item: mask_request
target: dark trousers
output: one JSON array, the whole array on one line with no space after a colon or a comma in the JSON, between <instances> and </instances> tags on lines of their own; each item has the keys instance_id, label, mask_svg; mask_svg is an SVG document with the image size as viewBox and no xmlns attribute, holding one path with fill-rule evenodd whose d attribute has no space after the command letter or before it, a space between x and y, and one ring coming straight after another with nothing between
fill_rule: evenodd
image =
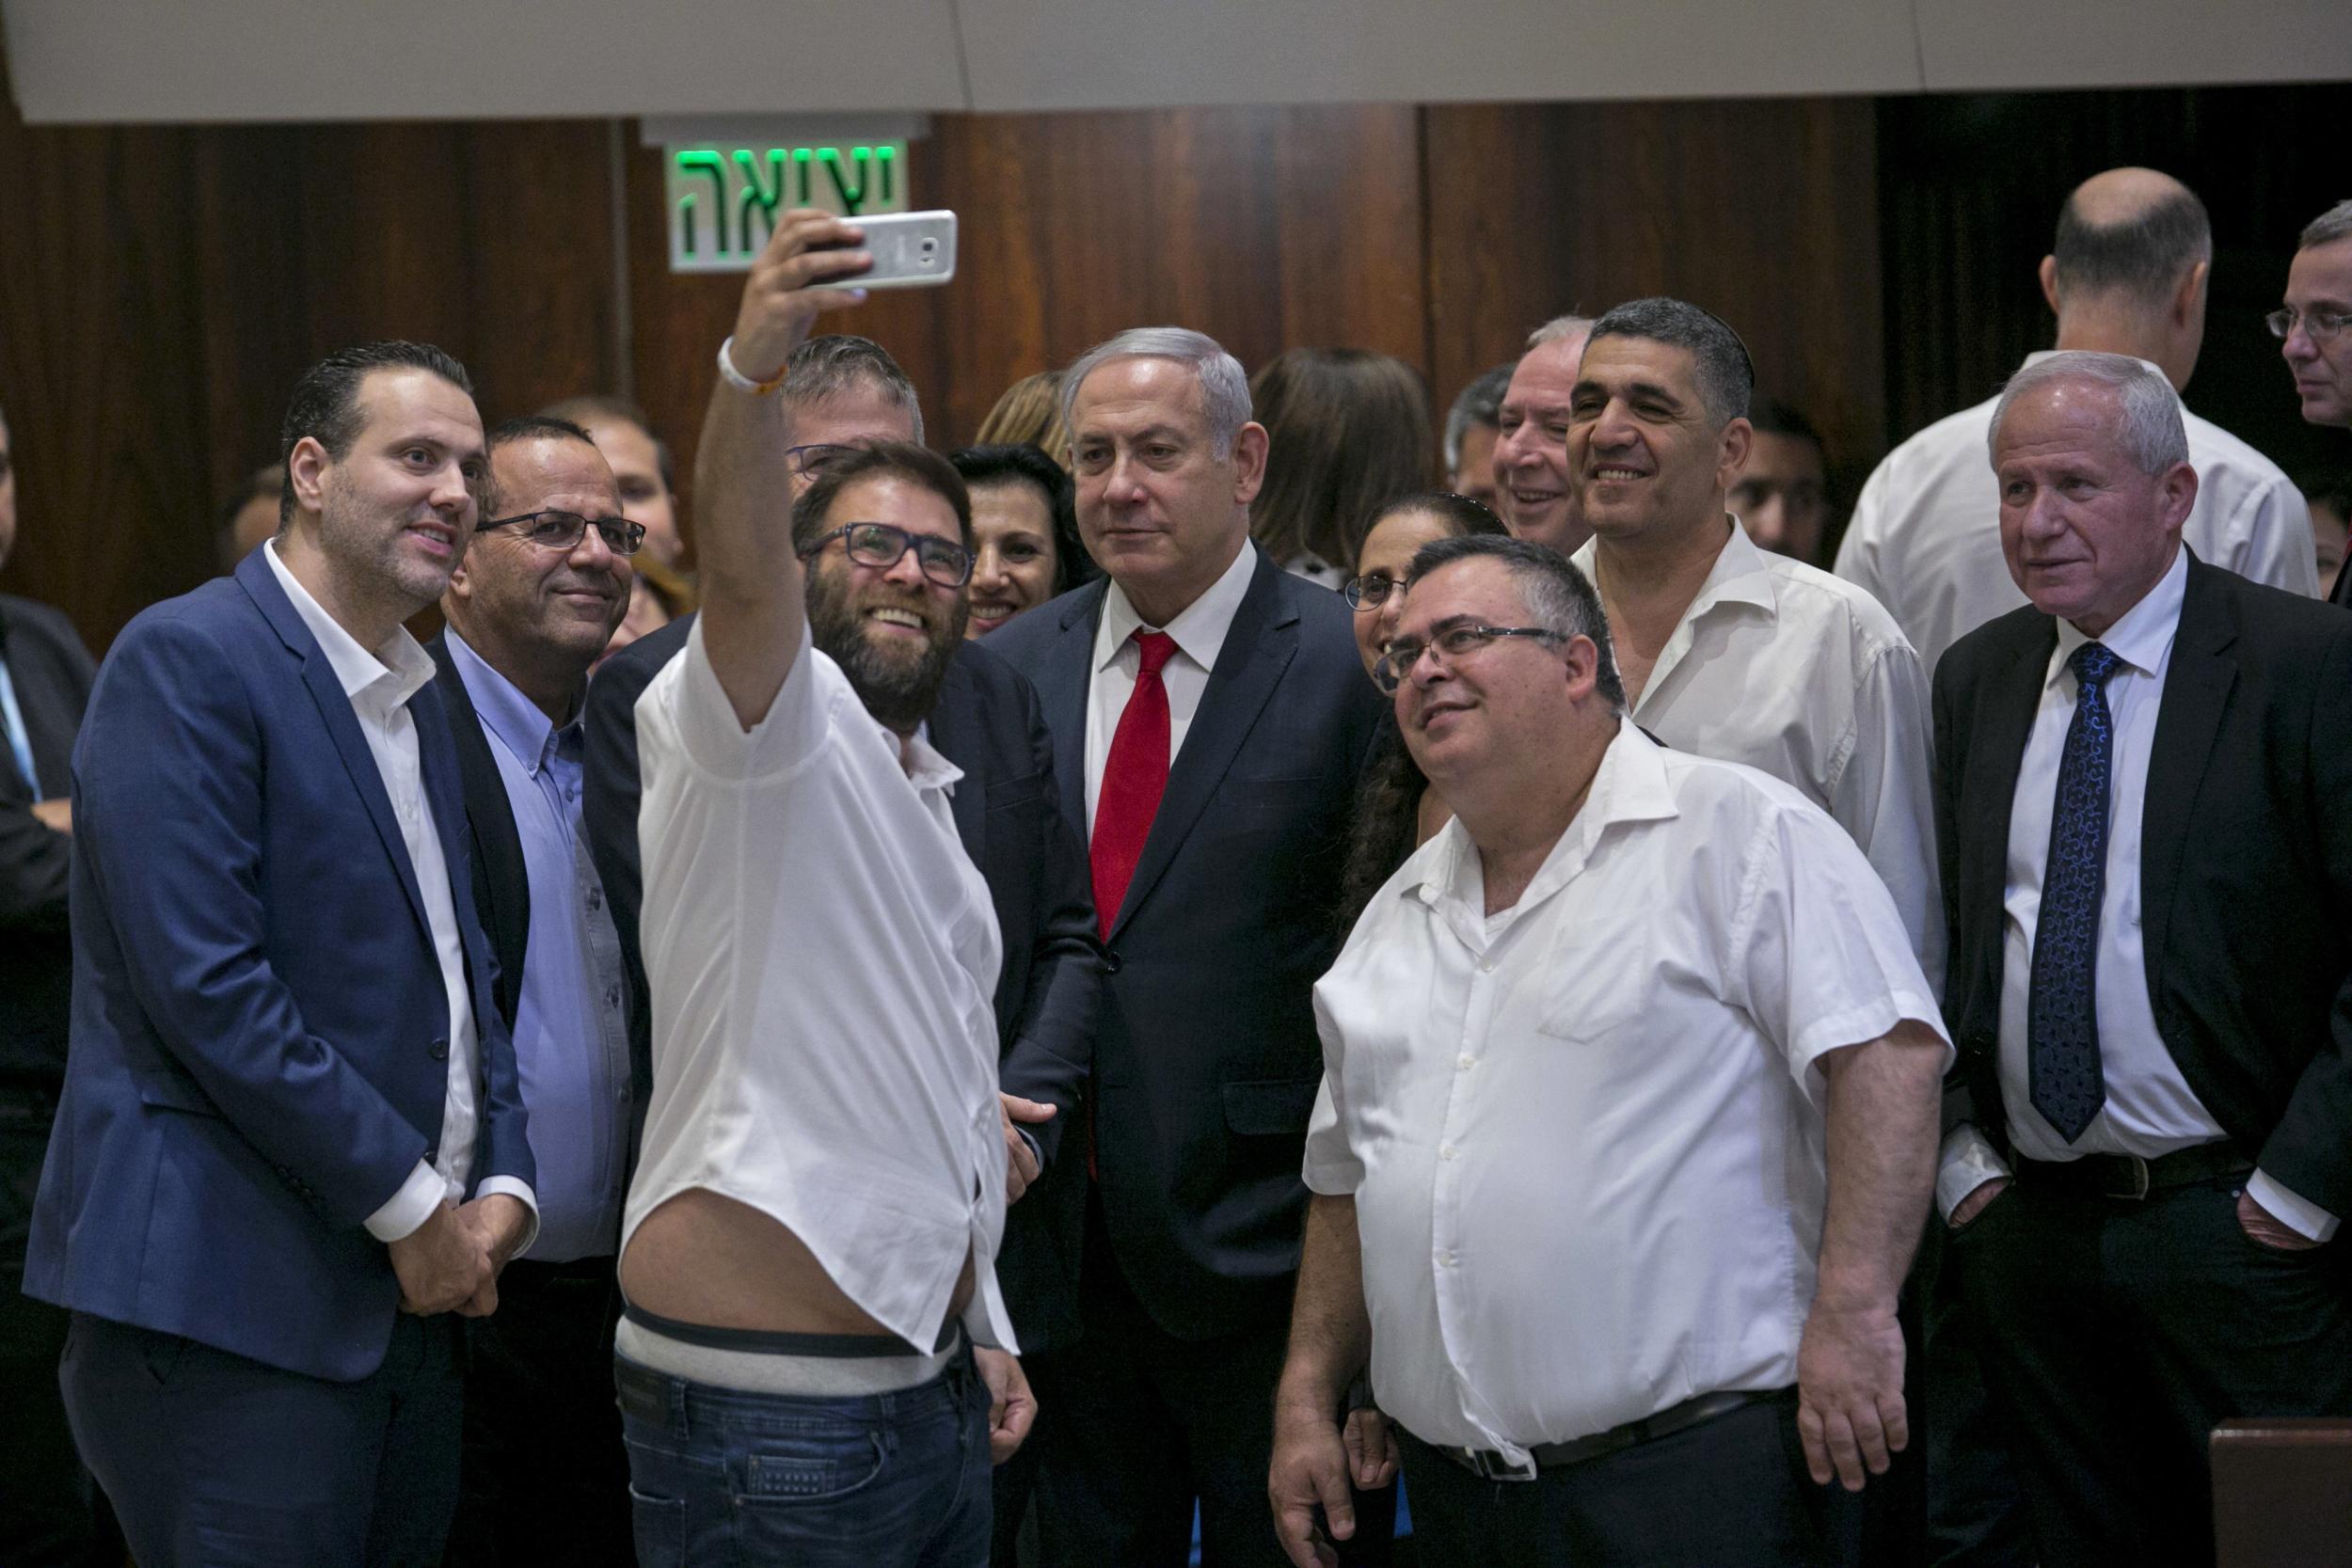
<instances>
[{"instance_id":1,"label":"dark trousers","mask_svg":"<svg viewBox=\"0 0 2352 1568\"><path fill-rule=\"evenodd\" d=\"M334 1383L279 1370L183 1338L76 1313L59 1373L75 1438L115 1509L132 1553L142 1568L310 1568L328 1563L384 1568L429 1568L439 1561L455 1497L462 1410L463 1345L456 1317L397 1317L386 1360L374 1374L354 1383Z\"/></svg>"},{"instance_id":2,"label":"dark trousers","mask_svg":"<svg viewBox=\"0 0 2352 1568\"><path fill-rule=\"evenodd\" d=\"M0 1093L0 1557L14 1568L84 1568L122 1559L94 1481L76 1453L58 1384L58 1367L71 1318L65 1310L22 1294L25 1240L48 1137L52 1111L46 1101L7 1090Z\"/></svg>"},{"instance_id":3,"label":"dark trousers","mask_svg":"<svg viewBox=\"0 0 2352 1568\"><path fill-rule=\"evenodd\" d=\"M1112 1255L1098 1199L1090 1199L1081 1275L1082 1334L1073 1346L1030 1359L1025 1365L1041 1411L1053 1413L1040 1459L1037 1497L1042 1560L1050 1568L1181 1568L1189 1559L1195 1502L1199 1500L1203 1568L1283 1567L1288 1561L1275 1537L1266 1484L1271 1454L1272 1398L1286 1351L1288 1323L1277 1318L1238 1334L1201 1342L1179 1340L1159 1328L1136 1298ZM1346 1561L1381 1562L1392 1534L1395 1491L1357 1497L1358 1529Z\"/></svg>"},{"instance_id":4,"label":"dark trousers","mask_svg":"<svg viewBox=\"0 0 2352 1568\"><path fill-rule=\"evenodd\" d=\"M608 1258L556 1264L517 1260L501 1274L497 1312L467 1323L469 1357L459 1504L445 1561L452 1568L519 1568L556 1561L571 1568L634 1568L627 1455L611 1382L619 1298L614 1278L615 1259Z\"/></svg>"},{"instance_id":5,"label":"dark trousers","mask_svg":"<svg viewBox=\"0 0 2352 1568\"><path fill-rule=\"evenodd\" d=\"M2211 1564L2215 1552L2207 1449L2212 1429L2228 1417L2352 1417L2352 1280L2344 1242L2299 1253L2267 1248L2244 1234L2234 1215L2242 1179L2224 1178L2122 1202L2039 1185L2025 1177L1950 1239L1953 1262L1985 1325L1988 1382L2019 1437L2024 1483L2044 1566Z\"/></svg>"},{"instance_id":6,"label":"dark trousers","mask_svg":"<svg viewBox=\"0 0 2352 1568\"><path fill-rule=\"evenodd\" d=\"M1400 1428L1398 1432L1421 1568L1806 1568L1856 1561L1865 1512L1863 1496L1810 1481L1796 1429L1794 1390L1772 1402L1751 1404L1672 1434L1578 1465L1544 1470L1528 1481L1483 1481Z\"/></svg>"},{"instance_id":7,"label":"dark trousers","mask_svg":"<svg viewBox=\"0 0 2352 1568\"><path fill-rule=\"evenodd\" d=\"M986 1560L990 1529L989 1392L964 1345L939 1376L910 1389L866 1397L798 1397L725 1389L678 1379L616 1356L614 1370L628 1456L637 1553L644 1568L741 1568L757 1563L809 1568L977 1568Z\"/></svg>"},{"instance_id":8,"label":"dark trousers","mask_svg":"<svg viewBox=\"0 0 2352 1568\"><path fill-rule=\"evenodd\" d=\"M1924 1455L1926 1474L1926 1562L1932 1568L2033 1568L2036 1555L2009 1421L1993 1404L1984 1371L1986 1332L1980 1309L1961 1291L1958 1272L1947 1265L1951 1233L1939 1216L1931 1215L1910 1282L1926 1319L1924 1353L1915 1362L1917 1393L1911 1397L1913 1451Z\"/></svg>"}]
</instances>

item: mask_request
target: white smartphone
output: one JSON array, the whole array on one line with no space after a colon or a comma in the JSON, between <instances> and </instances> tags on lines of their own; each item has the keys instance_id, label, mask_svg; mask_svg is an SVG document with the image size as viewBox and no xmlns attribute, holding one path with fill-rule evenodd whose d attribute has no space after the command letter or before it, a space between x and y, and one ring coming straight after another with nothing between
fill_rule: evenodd
<instances>
[{"instance_id":1,"label":"white smartphone","mask_svg":"<svg viewBox=\"0 0 2352 1568\"><path fill-rule=\"evenodd\" d=\"M813 286L850 289L878 289L936 286L949 281L955 273L958 217L953 211L940 210L860 216L850 219L864 230L863 247L872 254L871 270Z\"/></svg>"}]
</instances>

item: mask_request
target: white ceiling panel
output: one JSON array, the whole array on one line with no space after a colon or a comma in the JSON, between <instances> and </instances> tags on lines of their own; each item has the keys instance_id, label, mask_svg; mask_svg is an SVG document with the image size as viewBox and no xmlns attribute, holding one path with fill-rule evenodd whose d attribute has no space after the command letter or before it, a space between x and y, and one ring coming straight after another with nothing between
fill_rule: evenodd
<instances>
[{"instance_id":1,"label":"white ceiling panel","mask_svg":"<svg viewBox=\"0 0 2352 1568\"><path fill-rule=\"evenodd\" d=\"M2352 78L2352 4L2344 0L1917 0L1924 87L1954 91L2336 80Z\"/></svg>"},{"instance_id":2,"label":"white ceiling panel","mask_svg":"<svg viewBox=\"0 0 2352 1568\"><path fill-rule=\"evenodd\" d=\"M965 102L949 0L5 0L9 74L15 98L27 122L421 119L961 108Z\"/></svg>"}]
</instances>

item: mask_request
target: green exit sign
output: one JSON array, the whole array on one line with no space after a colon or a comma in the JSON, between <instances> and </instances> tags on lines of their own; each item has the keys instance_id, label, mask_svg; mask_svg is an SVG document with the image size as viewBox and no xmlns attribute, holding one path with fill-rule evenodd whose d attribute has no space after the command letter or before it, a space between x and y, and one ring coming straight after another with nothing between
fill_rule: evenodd
<instances>
[{"instance_id":1,"label":"green exit sign","mask_svg":"<svg viewBox=\"0 0 2352 1568\"><path fill-rule=\"evenodd\" d=\"M898 139L867 145L739 146L671 146L664 150L671 265L673 272L747 271L766 244L781 213L795 207L815 207L849 216L907 211L907 143Z\"/></svg>"}]
</instances>

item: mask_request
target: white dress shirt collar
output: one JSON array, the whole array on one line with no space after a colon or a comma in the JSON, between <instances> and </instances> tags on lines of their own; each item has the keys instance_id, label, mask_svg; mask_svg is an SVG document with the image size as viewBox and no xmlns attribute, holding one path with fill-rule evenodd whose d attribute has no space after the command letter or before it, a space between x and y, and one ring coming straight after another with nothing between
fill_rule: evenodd
<instances>
[{"instance_id":1,"label":"white dress shirt collar","mask_svg":"<svg viewBox=\"0 0 2352 1568\"><path fill-rule=\"evenodd\" d=\"M2155 675L2163 671L2176 632L2185 598L2187 551L2182 548L2158 582L2096 640L2139 673ZM2046 680L2055 683L2076 649L2092 639L2071 623L2061 619L2056 621L2058 642Z\"/></svg>"},{"instance_id":2,"label":"white dress shirt collar","mask_svg":"<svg viewBox=\"0 0 2352 1568\"><path fill-rule=\"evenodd\" d=\"M1711 567L1661 651L1644 686L1643 701L1665 687L1668 678L1694 644L1696 625L1722 607L1740 607L1757 611L1769 620L1778 620L1779 603L1768 556L1751 542L1738 519L1726 514L1727 536ZM1598 537L1587 541L1571 559L1598 590L1597 563ZM1635 702L1637 713L1644 702Z\"/></svg>"},{"instance_id":3,"label":"white dress shirt collar","mask_svg":"<svg viewBox=\"0 0 2352 1568\"><path fill-rule=\"evenodd\" d=\"M364 647L332 617L281 561L273 539L265 542L264 558L297 612L319 643L345 694L357 704L367 691L371 702L381 701L386 710L403 705L434 677L436 668L430 657L404 626L396 627L390 637L373 652ZM373 693L370 689L389 678L391 685Z\"/></svg>"},{"instance_id":4,"label":"white dress shirt collar","mask_svg":"<svg viewBox=\"0 0 2352 1568\"><path fill-rule=\"evenodd\" d=\"M1093 669L1098 672L1109 663L1137 630L1162 630L1175 641L1177 650L1204 671L1213 671L1227 635L1255 571L1258 551L1246 538L1233 562L1209 588L1163 627L1149 627L1115 579L1108 586L1094 651Z\"/></svg>"}]
</instances>

